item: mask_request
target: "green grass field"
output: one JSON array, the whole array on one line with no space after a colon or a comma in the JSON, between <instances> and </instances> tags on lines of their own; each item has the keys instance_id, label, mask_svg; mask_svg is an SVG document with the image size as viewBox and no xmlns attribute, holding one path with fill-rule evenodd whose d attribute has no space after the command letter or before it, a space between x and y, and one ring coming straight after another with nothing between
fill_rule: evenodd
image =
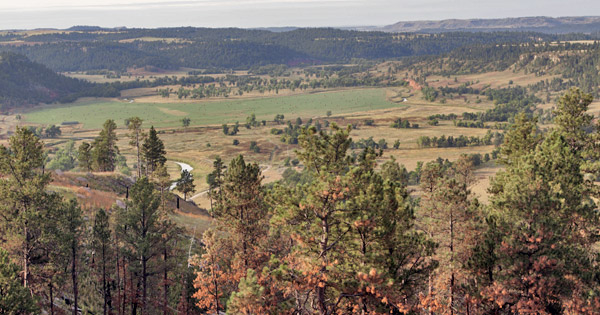
<instances>
[{"instance_id":1,"label":"green grass field","mask_svg":"<svg viewBox=\"0 0 600 315\"><path fill-rule=\"evenodd\" d=\"M275 114L284 114L287 119L294 119L298 117L308 118L318 116L325 116L327 111L331 110L334 115L338 115L361 111L405 106L386 100L386 89L356 89L339 91L267 98L213 101L190 103L181 102L169 103L129 103L117 101L83 101L72 104L54 106L32 111L24 115L26 122L41 124L60 124L65 121L77 121L83 124L85 129L93 129L100 128L103 122L109 119L114 119L120 126L126 118L137 116L143 119L146 126L153 125L157 127L174 127L181 126L180 118L189 117L192 125L205 125L240 122L244 123L247 116L255 112L258 120L272 120Z\"/></svg>"}]
</instances>

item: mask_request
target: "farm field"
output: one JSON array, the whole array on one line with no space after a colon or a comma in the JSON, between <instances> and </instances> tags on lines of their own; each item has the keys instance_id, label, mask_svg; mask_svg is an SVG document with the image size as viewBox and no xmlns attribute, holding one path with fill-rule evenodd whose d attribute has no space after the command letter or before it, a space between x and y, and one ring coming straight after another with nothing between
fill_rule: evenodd
<instances>
[{"instance_id":1,"label":"farm field","mask_svg":"<svg viewBox=\"0 0 600 315\"><path fill-rule=\"evenodd\" d=\"M385 89L357 89L280 97L251 99L245 100L226 100L195 102L162 103L141 103L125 101L98 99L83 100L74 104L51 106L35 110L24 115L26 122L37 124L60 124L65 121L79 121L85 129L98 129L106 119L114 119L119 125L124 119L134 116L138 116L144 120L146 125L153 125L157 127L176 127L181 125L180 120L184 117L189 117L192 125L211 125L227 123L241 122L252 113L256 114L258 120L266 119L271 120L275 114L283 114L287 117L304 117L325 116L326 112L330 110L336 115L368 110L398 107L404 106L387 100Z\"/></svg>"}]
</instances>

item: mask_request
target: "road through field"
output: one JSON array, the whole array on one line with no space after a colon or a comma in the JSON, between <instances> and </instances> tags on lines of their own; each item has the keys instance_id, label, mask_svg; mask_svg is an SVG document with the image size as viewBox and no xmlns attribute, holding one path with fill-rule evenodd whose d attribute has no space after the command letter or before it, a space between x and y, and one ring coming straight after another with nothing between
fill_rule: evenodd
<instances>
[{"instance_id":1,"label":"road through field","mask_svg":"<svg viewBox=\"0 0 600 315\"><path fill-rule=\"evenodd\" d=\"M194 201L195 199L204 195L208 193L210 191L208 190L204 190L190 197L190 200ZM261 171L264 172L268 171L271 167L271 165L260 165Z\"/></svg>"},{"instance_id":2,"label":"road through field","mask_svg":"<svg viewBox=\"0 0 600 315\"><path fill-rule=\"evenodd\" d=\"M186 171L191 172L193 169L194 168L190 165L186 163L178 162L174 162L179 165L181 169L181 172ZM169 190L171 190L175 189L176 185L176 182L175 182L170 186Z\"/></svg>"}]
</instances>

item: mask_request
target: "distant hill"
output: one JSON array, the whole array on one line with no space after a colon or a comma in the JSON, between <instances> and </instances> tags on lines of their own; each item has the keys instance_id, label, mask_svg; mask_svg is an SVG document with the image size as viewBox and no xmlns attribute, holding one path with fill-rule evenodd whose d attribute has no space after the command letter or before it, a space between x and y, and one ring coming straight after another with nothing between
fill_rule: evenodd
<instances>
[{"instance_id":1,"label":"distant hill","mask_svg":"<svg viewBox=\"0 0 600 315\"><path fill-rule=\"evenodd\" d=\"M404 21L380 28L377 30L388 32L420 32L433 33L461 31L530 31L553 34L580 33L593 33L600 32L600 16L574 17L560 17L556 18L540 16L541 17L526 17L494 19L452 19L436 21Z\"/></svg>"},{"instance_id":2,"label":"distant hill","mask_svg":"<svg viewBox=\"0 0 600 315\"><path fill-rule=\"evenodd\" d=\"M99 85L61 75L38 63L32 62L24 56L18 54L6 52L0 53L0 110L5 111L13 108L22 107L27 107L41 103L64 102L70 102L81 96L114 96L116 93L115 89L109 90L107 85Z\"/></svg>"},{"instance_id":3,"label":"distant hill","mask_svg":"<svg viewBox=\"0 0 600 315\"><path fill-rule=\"evenodd\" d=\"M498 32L494 34L469 32L444 33L433 36L417 34L398 38L395 34L383 32L365 32L327 28L308 28L289 30L282 28L275 31L228 28L215 29L205 28L181 27L175 28L109 30L97 31L44 32L30 34L23 32L0 37L0 51L9 51L27 56L31 60L41 63L58 72L72 71L107 70L126 72L130 68L149 67L163 69L193 68L198 69L245 69L275 64L289 66L352 62L357 59L378 60L446 53L460 47L477 44L514 43L526 43L534 41L578 40L589 39L590 35L569 37L529 32Z\"/></svg>"}]
</instances>

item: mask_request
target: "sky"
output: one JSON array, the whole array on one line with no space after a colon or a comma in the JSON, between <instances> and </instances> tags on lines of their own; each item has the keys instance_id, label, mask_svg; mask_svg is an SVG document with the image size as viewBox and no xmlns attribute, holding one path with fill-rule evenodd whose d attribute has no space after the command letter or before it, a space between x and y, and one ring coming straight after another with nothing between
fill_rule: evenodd
<instances>
[{"instance_id":1,"label":"sky","mask_svg":"<svg viewBox=\"0 0 600 315\"><path fill-rule=\"evenodd\" d=\"M575 16L600 15L600 1L596 0L399 0L0 0L0 29L66 28L76 25L90 25L106 27L145 27L150 28L184 26L209 27L240 27L244 28L298 26L303 27L383 26L401 21L479 18L493 18L535 16Z\"/></svg>"}]
</instances>

